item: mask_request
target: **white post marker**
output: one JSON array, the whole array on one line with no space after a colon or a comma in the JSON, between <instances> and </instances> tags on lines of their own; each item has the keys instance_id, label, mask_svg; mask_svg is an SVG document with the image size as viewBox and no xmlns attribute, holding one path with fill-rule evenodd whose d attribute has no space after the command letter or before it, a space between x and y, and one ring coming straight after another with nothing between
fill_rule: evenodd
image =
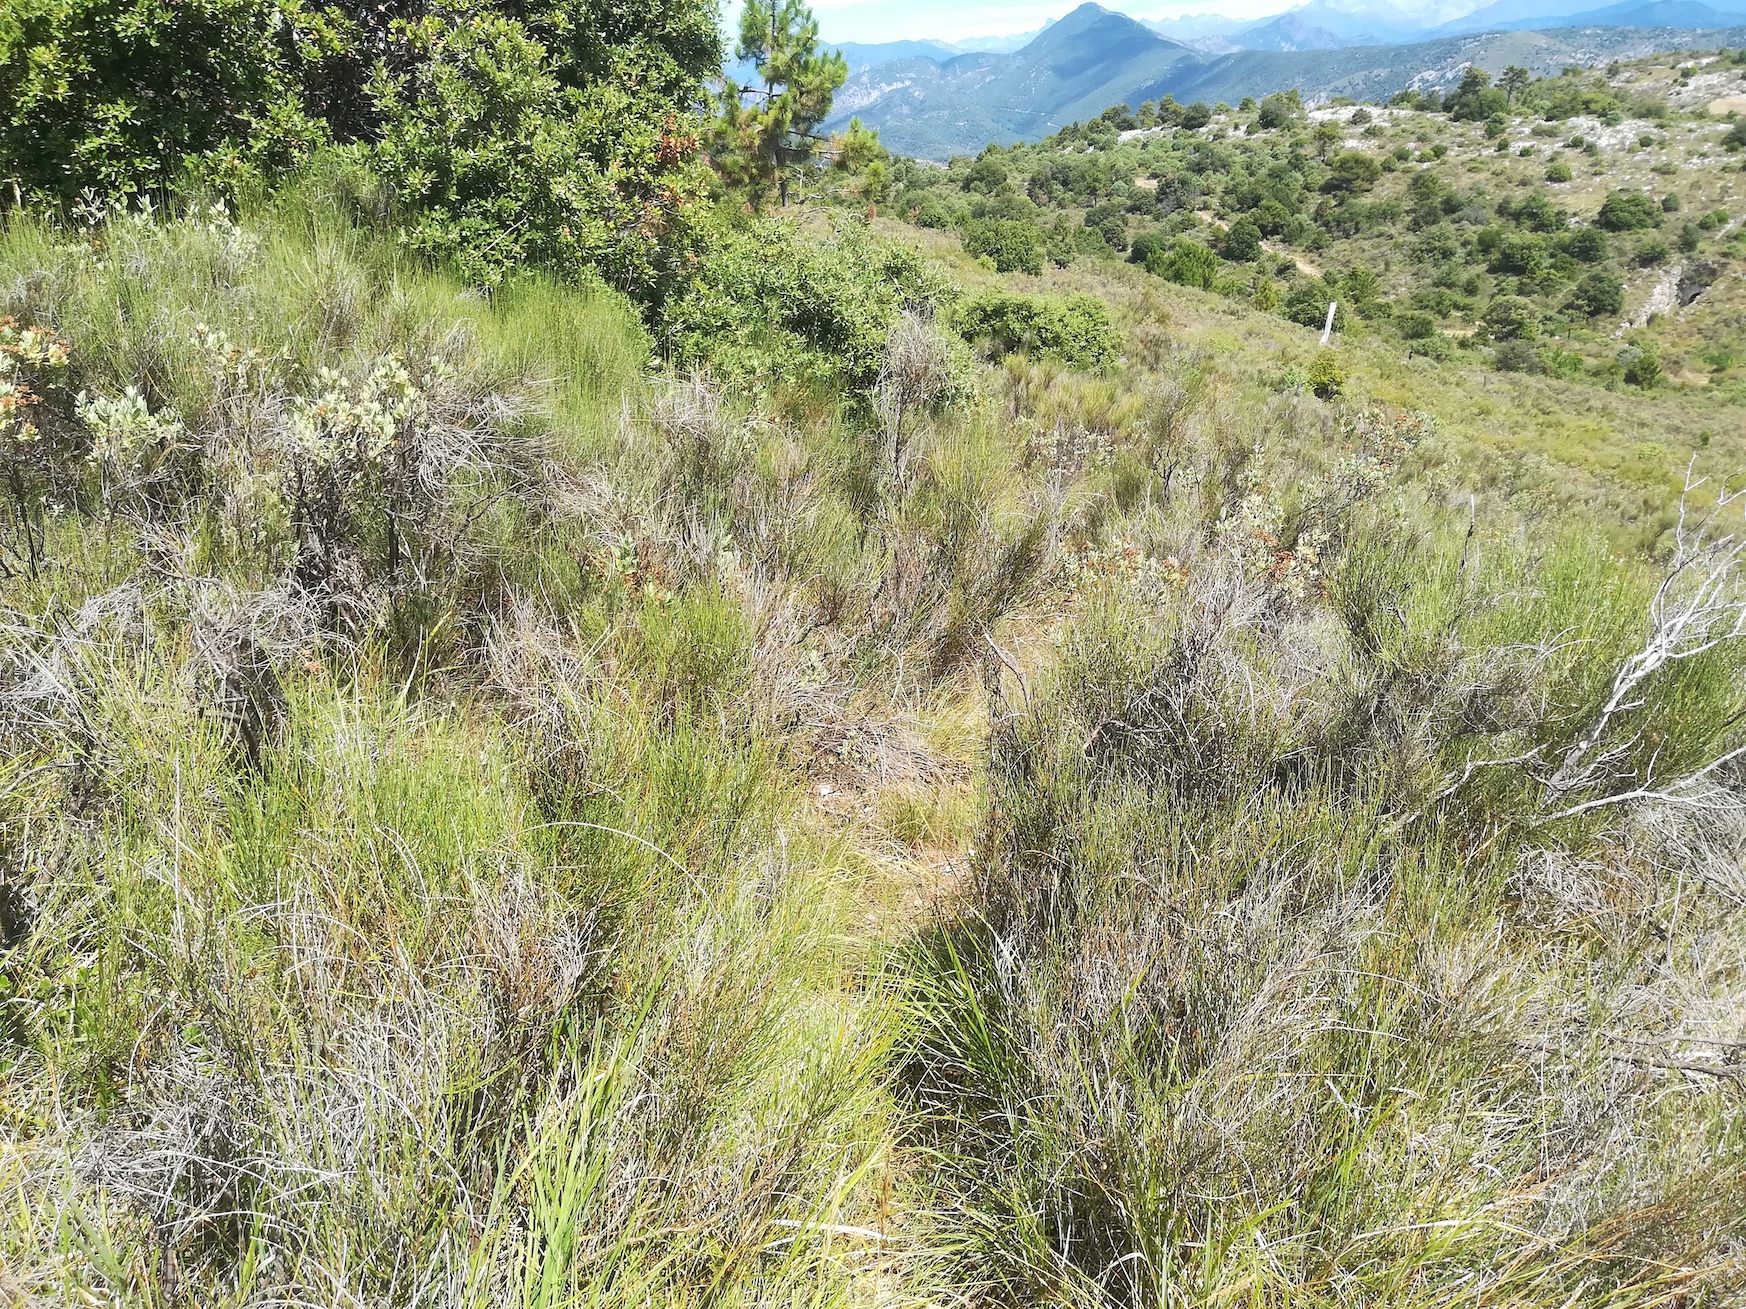
<instances>
[{"instance_id":1,"label":"white post marker","mask_svg":"<svg viewBox=\"0 0 1746 1309\"><path fill-rule=\"evenodd\" d=\"M1323 348L1328 345L1334 321L1337 301L1330 301L1323 331L1320 340L1320 344Z\"/></svg>"}]
</instances>

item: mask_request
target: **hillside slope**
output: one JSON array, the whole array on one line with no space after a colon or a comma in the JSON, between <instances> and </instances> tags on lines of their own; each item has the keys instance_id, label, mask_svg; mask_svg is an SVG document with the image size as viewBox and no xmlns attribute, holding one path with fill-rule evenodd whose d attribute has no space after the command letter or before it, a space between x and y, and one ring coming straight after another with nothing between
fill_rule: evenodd
<instances>
[{"instance_id":1,"label":"hillside slope","mask_svg":"<svg viewBox=\"0 0 1746 1309\"><path fill-rule=\"evenodd\" d=\"M908 170L891 208L935 229L957 226L969 248L1014 263L1028 233L1036 265L1105 266L1126 259L1128 276L1221 290L1235 308L1254 304L1318 330L1330 299L1342 303L1342 326L1376 359L1391 354L1422 394L1436 388L1454 401L1442 421L1496 451L1516 450L1515 476L1530 448L1561 466L1547 478L1577 499L1597 489L1596 478L1636 483L1654 501L1687 450L1714 447L1746 462L1740 418L1746 356L1746 199L1725 125L1672 107L1746 86L1746 66L1708 56L1643 61L1530 84L1520 99L1548 114L1580 101L1600 112L1548 121L1530 113L1477 122L1406 106L1312 109L1266 128L1258 110L1217 115L1203 128L1161 126L1123 131L1106 118L1078 125L1038 145L991 149L945 168ZM1646 350L1655 358L1652 396L1625 379L1625 361ZM1641 516L1643 501L1601 515L1610 523ZM1624 118L1625 104L1650 117Z\"/></svg>"},{"instance_id":2,"label":"hillside slope","mask_svg":"<svg viewBox=\"0 0 1746 1309\"><path fill-rule=\"evenodd\" d=\"M676 23L690 66L655 99L641 78L677 67L653 32L581 77L562 16L434 18L400 75L379 71L380 138L298 153L233 102L218 142L185 138L200 190L164 188L155 122L70 94L89 51L154 33L167 59L192 9L235 19L233 45L258 11L192 6L64 6L99 20L0 123L63 190L0 186L0 1303L5 1309L1734 1309L1746 1287L1746 127L1695 110L1746 78L1746 52L1677 55L1451 95L1308 109L1292 95L1230 110L1152 104L937 168L888 157L864 136L760 202L708 170L686 114L719 58L706 9L587 5L590 39L616 22ZM306 72L276 40L255 71ZM227 193L242 152L275 167ZM1077 82L1070 30L1048 84Z\"/></svg>"},{"instance_id":3,"label":"hillside slope","mask_svg":"<svg viewBox=\"0 0 1746 1309\"><path fill-rule=\"evenodd\" d=\"M913 60L882 64L853 74L839 96L829 125L840 129L854 116L878 130L889 149L933 161L975 152L989 142L1033 141L1115 105L1137 105L1169 94L1182 102L1229 103L1297 87L1307 101L1343 96L1364 100L1384 100L1404 88L1451 87L1470 64L1495 72L1516 63L1543 77L1571 65L1584 66L1680 49L1746 44L1746 26L1696 33L1687 30L1584 26L1545 31L1503 31L1395 45L1350 45L1309 35L1306 45L1290 49L1245 49L1217 57L1165 39L1132 20L1088 3L1015 54L966 56L943 62ZM1293 45L1291 32L1282 30L1273 45Z\"/></svg>"},{"instance_id":4,"label":"hillside slope","mask_svg":"<svg viewBox=\"0 0 1746 1309\"><path fill-rule=\"evenodd\" d=\"M1253 1294L1321 1309L1369 1301L1592 1308L1728 1294L1746 1250L1733 1063L1741 1019L1731 971L1746 954L1733 779L1710 766L1740 743L1739 644L1657 624L1650 597L1669 569L1594 540L1597 520L1648 540L1671 504L1597 465L1578 492L1531 447L1538 412L1564 394L1411 365L1383 340L1345 340L1339 386L1313 394L1314 331L1117 263L1003 277L968 259L950 236L814 212L801 235L822 260L920 259L941 288L937 319L895 318L871 396L664 373L622 301L527 279L482 298L309 195L245 218L125 218L75 233L14 219L0 245L2 307L57 334L0 338L46 399L36 416L65 499L0 578L0 831L6 835L0 1290L33 1304L102 1300L568 1306L1001 1302L1036 1309L1228 1303ZM1074 301L1099 296L1120 351L1068 363L1042 339L964 367L939 325ZM299 581L298 522L344 563L315 591ZM362 421L391 423L380 476L344 458ZM1620 396L1620 424L1659 430L1666 397ZM303 488L337 480L342 512L311 520ZM1644 672L1632 654L1659 636L1689 658ZM1617 676L1634 669L1635 704L1607 709ZM1704 802L1660 809L1642 787Z\"/></svg>"}]
</instances>

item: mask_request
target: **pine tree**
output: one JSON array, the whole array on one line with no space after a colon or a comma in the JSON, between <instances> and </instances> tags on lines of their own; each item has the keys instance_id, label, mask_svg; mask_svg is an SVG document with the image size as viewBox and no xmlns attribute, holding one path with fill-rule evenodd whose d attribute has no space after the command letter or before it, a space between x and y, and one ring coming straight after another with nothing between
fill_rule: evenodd
<instances>
[{"instance_id":1,"label":"pine tree","mask_svg":"<svg viewBox=\"0 0 1746 1309\"><path fill-rule=\"evenodd\" d=\"M774 190L786 206L791 178L813 157L820 140L813 130L829 114L834 94L847 78L847 63L839 53L818 50L818 23L804 0L747 0L742 13L736 58L756 63L762 87L725 81L720 103L720 115L712 129L712 155L728 183L745 188L755 208L761 207Z\"/></svg>"},{"instance_id":2,"label":"pine tree","mask_svg":"<svg viewBox=\"0 0 1746 1309\"><path fill-rule=\"evenodd\" d=\"M1507 103L1513 105L1516 97L1528 87L1532 79L1530 71L1525 67L1517 65L1511 65L1506 67L1497 84L1505 93Z\"/></svg>"}]
</instances>

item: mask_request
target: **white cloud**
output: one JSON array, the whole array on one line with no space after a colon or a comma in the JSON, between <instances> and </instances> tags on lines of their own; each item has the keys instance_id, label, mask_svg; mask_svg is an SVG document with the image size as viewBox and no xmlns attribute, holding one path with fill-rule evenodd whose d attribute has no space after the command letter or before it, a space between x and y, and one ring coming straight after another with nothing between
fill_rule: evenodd
<instances>
[{"instance_id":1,"label":"white cloud","mask_svg":"<svg viewBox=\"0 0 1746 1309\"><path fill-rule=\"evenodd\" d=\"M930 3L926 0L823 0L813 5L825 39L836 41L878 42L905 39L935 39L948 41L972 37L1010 34L1033 30L1071 10L1072 4L1053 3L1022 5L984 0L960 0L956 3Z\"/></svg>"}]
</instances>

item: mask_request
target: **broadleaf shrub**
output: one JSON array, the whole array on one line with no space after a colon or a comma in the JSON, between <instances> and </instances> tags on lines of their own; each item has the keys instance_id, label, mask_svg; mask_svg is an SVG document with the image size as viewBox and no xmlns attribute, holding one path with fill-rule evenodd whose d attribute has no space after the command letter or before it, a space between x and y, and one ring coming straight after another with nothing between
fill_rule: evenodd
<instances>
[{"instance_id":1,"label":"broadleaf shrub","mask_svg":"<svg viewBox=\"0 0 1746 1309\"><path fill-rule=\"evenodd\" d=\"M1333 350L1323 349L1315 357L1308 372L1308 381L1316 396L1325 400L1333 399L1341 393L1345 384L1345 373L1338 356Z\"/></svg>"},{"instance_id":2,"label":"broadleaf shrub","mask_svg":"<svg viewBox=\"0 0 1746 1309\"><path fill-rule=\"evenodd\" d=\"M302 15L271 0L17 0L0 17L0 168L25 191L69 201L89 188L105 196L159 193L196 175L234 181L249 167L281 168L325 132L303 108L300 77L320 56Z\"/></svg>"},{"instance_id":3,"label":"broadleaf shrub","mask_svg":"<svg viewBox=\"0 0 1746 1309\"><path fill-rule=\"evenodd\" d=\"M969 222L964 228L963 241L966 251L974 256L991 258L998 272L1023 272L1035 275L1041 273L1044 254L1043 233L1032 224L1015 220L989 219Z\"/></svg>"},{"instance_id":4,"label":"broadleaf shrub","mask_svg":"<svg viewBox=\"0 0 1746 1309\"><path fill-rule=\"evenodd\" d=\"M610 78L583 91L561 85L548 50L515 21L488 16L443 32L431 41L428 57L402 79L379 76L373 85L383 118L383 135L375 156L402 209L403 240L424 254L451 257L468 280L490 283L529 263L571 274L590 266L608 283L649 304L673 293L702 238L689 203L701 190L696 137L682 131L677 117L630 83Z\"/></svg>"},{"instance_id":5,"label":"broadleaf shrub","mask_svg":"<svg viewBox=\"0 0 1746 1309\"><path fill-rule=\"evenodd\" d=\"M1578 281L1571 296L1570 304L1590 318L1616 314L1622 310L1624 301L1622 280L1617 274L1605 269L1590 271Z\"/></svg>"},{"instance_id":6,"label":"broadleaf shrub","mask_svg":"<svg viewBox=\"0 0 1746 1309\"><path fill-rule=\"evenodd\" d=\"M1338 291L1325 280L1318 278L1299 278L1294 280L1285 299L1283 314L1289 320L1303 326L1319 329L1325 325L1328 307L1331 302L1336 305L1334 323L1336 330L1343 330L1346 322L1346 306Z\"/></svg>"},{"instance_id":7,"label":"broadleaf shrub","mask_svg":"<svg viewBox=\"0 0 1746 1309\"><path fill-rule=\"evenodd\" d=\"M1210 290L1221 272L1218 256L1209 248L1198 242L1180 237L1166 249L1154 251L1147 259L1147 270L1176 284Z\"/></svg>"},{"instance_id":8,"label":"broadleaf shrub","mask_svg":"<svg viewBox=\"0 0 1746 1309\"><path fill-rule=\"evenodd\" d=\"M1022 352L1038 356L1057 357L1078 368L1095 369L1111 361L1118 350L1118 338L1104 303L1088 295L1049 297L994 293L978 296L959 305L953 317L953 325L969 341L985 344L999 354Z\"/></svg>"},{"instance_id":9,"label":"broadleaf shrub","mask_svg":"<svg viewBox=\"0 0 1746 1309\"><path fill-rule=\"evenodd\" d=\"M1635 191L1614 190L1604 199L1595 221L1600 228L1615 232L1647 229L1659 225L1661 218L1660 206L1649 196Z\"/></svg>"},{"instance_id":10,"label":"broadleaf shrub","mask_svg":"<svg viewBox=\"0 0 1746 1309\"><path fill-rule=\"evenodd\" d=\"M1481 318L1481 325L1491 338L1499 341L1532 340L1539 334L1539 313L1532 301L1520 296L1498 296L1487 308Z\"/></svg>"},{"instance_id":11,"label":"broadleaf shrub","mask_svg":"<svg viewBox=\"0 0 1746 1309\"><path fill-rule=\"evenodd\" d=\"M660 333L668 355L677 362L710 364L719 374L742 379L764 378L863 389L875 384L884 360L887 335L898 314L906 309L929 314L949 299L948 287L911 248L879 244L851 225L822 246L805 242L779 220L761 220L714 234L691 282L662 316Z\"/></svg>"}]
</instances>

